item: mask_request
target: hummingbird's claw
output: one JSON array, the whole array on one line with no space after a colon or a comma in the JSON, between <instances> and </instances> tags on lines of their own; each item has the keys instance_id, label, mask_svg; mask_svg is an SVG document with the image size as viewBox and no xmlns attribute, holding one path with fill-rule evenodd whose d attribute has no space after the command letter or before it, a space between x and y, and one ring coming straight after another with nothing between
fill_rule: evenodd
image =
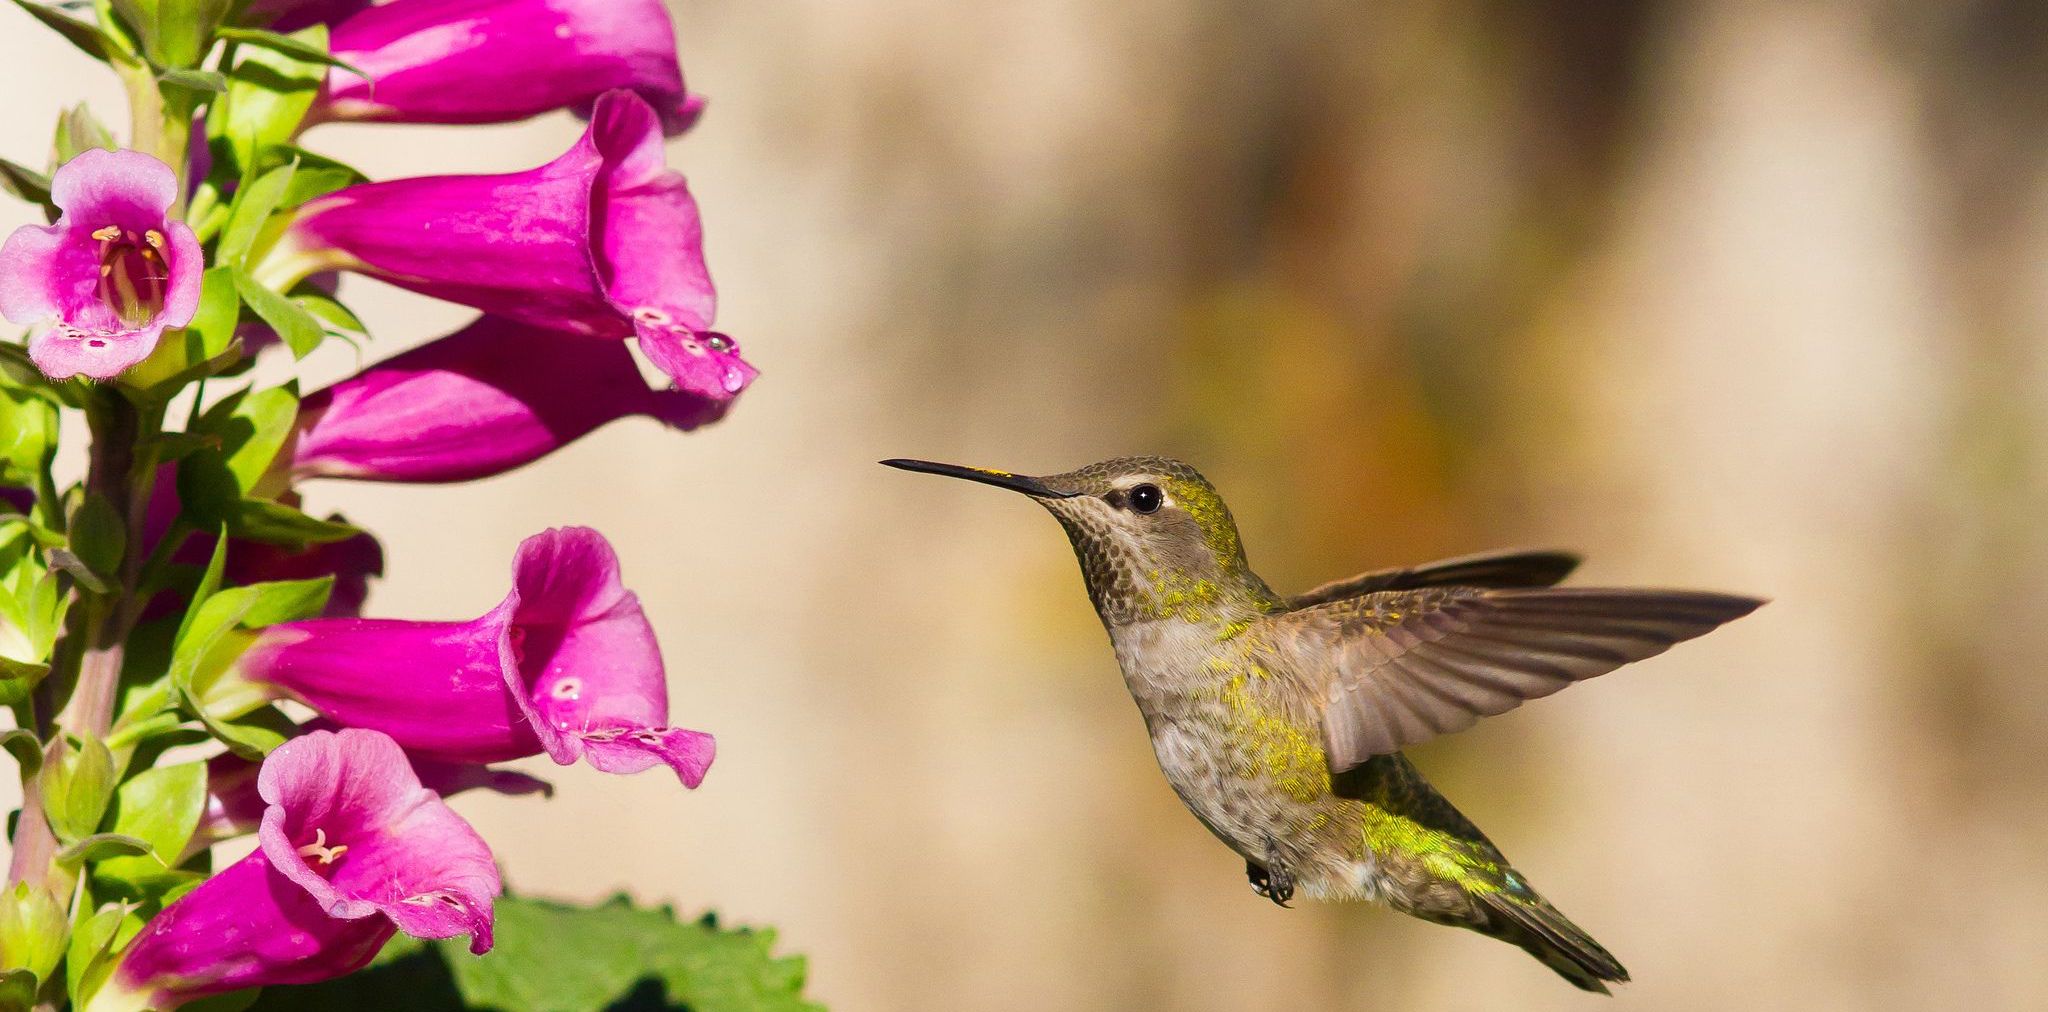
<instances>
[{"instance_id":1,"label":"hummingbird's claw","mask_svg":"<svg viewBox=\"0 0 2048 1012\"><path fill-rule=\"evenodd\" d=\"M1246 866L1248 879L1257 895L1271 900L1280 907L1287 908L1294 893L1293 879L1277 852L1277 846L1269 839L1268 844L1267 864L1263 866L1248 860Z\"/></svg>"}]
</instances>

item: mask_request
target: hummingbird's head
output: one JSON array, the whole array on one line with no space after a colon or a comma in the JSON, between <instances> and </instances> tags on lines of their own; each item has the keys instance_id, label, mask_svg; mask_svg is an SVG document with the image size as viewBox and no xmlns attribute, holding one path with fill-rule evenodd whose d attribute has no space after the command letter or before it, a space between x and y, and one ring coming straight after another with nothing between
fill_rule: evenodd
<instances>
[{"instance_id":1,"label":"hummingbird's head","mask_svg":"<svg viewBox=\"0 0 2048 1012\"><path fill-rule=\"evenodd\" d=\"M1066 529L1080 562L1092 601L1109 625L1176 617L1196 621L1237 619L1247 612L1277 608L1277 599L1248 567L1233 517L1213 486L1188 464L1165 457L1128 457L1109 460L1064 473L1040 476L898 458L881 462L891 467L961 478L1021 492L1048 509Z\"/></svg>"}]
</instances>

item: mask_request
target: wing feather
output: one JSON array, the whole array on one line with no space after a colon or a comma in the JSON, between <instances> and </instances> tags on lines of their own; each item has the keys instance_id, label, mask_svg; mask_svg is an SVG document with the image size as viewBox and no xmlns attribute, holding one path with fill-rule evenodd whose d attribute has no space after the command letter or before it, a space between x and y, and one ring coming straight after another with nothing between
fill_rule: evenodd
<instances>
[{"instance_id":1,"label":"wing feather","mask_svg":"<svg viewBox=\"0 0 2048 1012\"><path fill-rule=\"evenodd\" d=\"M1427 587L1410 590L1385 590L1308 607L1274 617L1275 640L1296 665L1335 665L1325 701L1324 733L1331 769L1339 774L1372 758L1467 728L1479 720L1660 652L1752 611L1764 602L1753 598L1705 592L1531 587Z\"/></svg>"},{"instance_id":2,"label":"wing feather","mask_svg":"<svg viewBox=\"0 0 2048 1012\"><path fill-rule=\"evenodd\" d=\"M1409 567L1378 570L1324 584L1287 601L1289 608L1300 609L1381 591L1418 589L1437 586L1511 587L1543 587L1557 585L1581 563L1579 555L1555 550L1509 550L1476 554Z\"/></svg>"}]
</instances>

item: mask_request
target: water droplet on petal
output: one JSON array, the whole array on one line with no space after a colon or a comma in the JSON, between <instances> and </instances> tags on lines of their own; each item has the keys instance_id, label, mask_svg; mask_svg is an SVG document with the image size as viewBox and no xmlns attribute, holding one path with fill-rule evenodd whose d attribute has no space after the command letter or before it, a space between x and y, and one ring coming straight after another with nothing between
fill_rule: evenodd
<instances>
[{"instance_id":1,"label":"water droplet on petal","mask_svg":"<svg viewBox=\"0 0 2048 1012\"><path fill-rule=\"evenodd\" d=\"M727 393L737 393L745 384L745 379L742 373L737 367L727 366L723 372L722 384Z\"/></svg>"}]
</instances>

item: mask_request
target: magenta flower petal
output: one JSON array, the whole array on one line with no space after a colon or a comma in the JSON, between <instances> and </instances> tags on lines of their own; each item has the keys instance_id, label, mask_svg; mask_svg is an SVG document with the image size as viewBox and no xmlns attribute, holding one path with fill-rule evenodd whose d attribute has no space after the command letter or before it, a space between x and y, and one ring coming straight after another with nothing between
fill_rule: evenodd
<instances>
[{"instance_id":1,"label":"magenta flower petal","mask_svg":"<svg viewBox=\"0 0 2048 1012\"><path fill-rule=\"evenodd\" d=\"M684 430L720 416L726 403L677 390L650 390L623 344L583 338L487 315L458 332L368 369L304 399L291 461L293 476L412 482L449 482L492 476L525 465L622 416L647 415Z\"/></svg>"},{"instance_id":2,"label":"magenta flower petal","mask_svg":"<svg viewBox=\"0 0 2048 1012\"><path fill-rule=\"evenodd\" d=\"M94 1008L174 1007L200 997L251 987L318 982L365 966L397 928L427 939L469 934L473 953L491 947L493 903L501 884L489 850L474 830L420 783L399 747L385 735L354 729L337 732L317 731L282 744L265 760L256 781L266 805L259 831L261 849L217 874L152 918L123 953L109 981L91 1002Z\"/></svg>"},{"instance_id":3,"label":"magenta flower petal","mask_svg":"<svg viewBox=\"0 0 2048 1012\"><path fill-rule=\"evenodd\" d=\"M351 973L366 966L396 931L394 923L386 918L337 919L327 914L311 894L274 868L260 849L222 870L151 918L124 952L112 976L90 1002L88 1009L172 1008L206 996L255 987L314 983Z\"/></svg>"},{"instance_id":4,"label":"magenta flower petal","mask_svg":"<svg viewBox=\"0 0 2048 1012\"><path fill-rule=\"evenodd\" d=\"M366 73L368 79L339 68L330 73L325 94L313 113L315 119L461 124L507 122L566 107L585 105L612 88L630 89L654 107L668 133L680 133L694 118L698 104L685 94L670 18L661 0L394 0L365 10L336 24L329 41L333 55Z\"/></svg>"},{"instance_id":5,"label":"magenta flower petal","mask_svg":"<svg viewBox=\"0 0 2048 1012\"><path fill-rule=\"evenodd\" d=\"M284 247L323 264L338 264L416 291L542 327L602 338L639 336L648 355L685 391L721 402L735 397L756 375L730 338L709 332L716 298L703 258L698 211L681 176L664 167L660 120L648 104L628 91L610 91L596 101L589 129L571 150L541 168L503 175L422 177L363 184L338 191L303 208Z\"/></svg>"},{"instance_id":6,"label":"magenta flower petal","mask_svg":"<svg viewBox=\"0 0 2048 1012\"><path fill-rule=\"evenodd\" d=\"M380 730L422 756L471 763L493 762L542 752L565 766L586 755L595 767L610 772L634 772L658 764L668 765L688 787L698 786L715 753L710 735L668 726L665 672L652 629L634 596L621 585L617 558L601 535L584 527L548 530L523 542L514 561L514 586L504 601L480 618L462 623L320 618L267 628L235 664L238 676L299 700L339 724Z\"/></svg>"},{"instance_id":7,"label":"magenta flower petal","mask_svg":"<svg viewBox=\"0 0 2048 1012\"><path fill-rule=\"evenodd\" d=\"M602 536L585 527L549 530L522 543L514 562L514 590L506 602L512 617L505 642L507 685L551 757L565 765L586 754L597 769L618 773L637 772L657 764L669 765L688 788L698 786L715 754L712 737L703 733L666 727L667 706L664 668L652 629L635 596L621 585L617 556Z\"/></svg>"},{"instance_id":8,"label":"magenta flower petal","mask_svg":"<svg viewBox=\"0 0 2048 1012\"><path fill-rule=\"evenodd\" d=\"M434 793L423 786L398 744L385 734L352 728L337 732L315 731L283 743L265 759L258 781L259 793L268 804L259 831L262 851L277 869L306 890L330 916L352 919L382 914L409 934L427 939L470 935L472 952L482 954L492 946L492 904L501 887L497 870L486 843Z\"/></svg>"},{"instance_id":9,"label":"magenta flower petal","mask_svg":"<svg viewBox=\"0 0 2048 1012\"><path fill-rule=\"evenodd\" d=\"M247 23L261 25L280 32L291 32L314 24L338 22L370 6L372 0L251 0L242 18Z\"/></svg>"},{"instance_id":10,"label":"magenta flower petal","mask_svg":"<svg viewBox=\"0 0 2048 1012\"><path fill-rule=\"evenodd\" d=\"M107 380L149 356L164 329L187 325L197 309L204 264L199 244L185 223L166 217L176 192L176 176L166 164L140 152L93 149L82 153L58 169L52 180L52 200L62 212L54 224L21 226L0 247L0 315L17 324L52 324L29 341L30 356L46 375L60 379L78 375Z\"/></svg>"}]
</instances>

